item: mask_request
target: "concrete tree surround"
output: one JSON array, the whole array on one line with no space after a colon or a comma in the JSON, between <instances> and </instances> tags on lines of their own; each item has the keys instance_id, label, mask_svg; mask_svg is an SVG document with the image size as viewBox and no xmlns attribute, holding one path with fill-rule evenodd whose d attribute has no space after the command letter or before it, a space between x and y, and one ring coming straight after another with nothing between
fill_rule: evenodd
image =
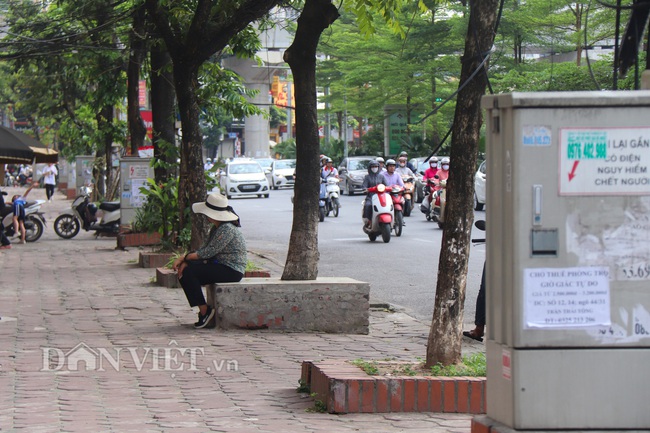
<instances>
[{"instance_id":1,"label":"concrete tree surround","mask_svg":"<svg viewBox=\"0 0 650 433\"><path fill-rule=\"evenodd\" d=\"M286 281L275 278L245 278L237 283L223 283L206 286L207 302L216 309L216 326L223 329L264 329L295 332L311 332L369 334L369 284L348 278L319 278L315 280Z\"/></svg>"}]
</instances>

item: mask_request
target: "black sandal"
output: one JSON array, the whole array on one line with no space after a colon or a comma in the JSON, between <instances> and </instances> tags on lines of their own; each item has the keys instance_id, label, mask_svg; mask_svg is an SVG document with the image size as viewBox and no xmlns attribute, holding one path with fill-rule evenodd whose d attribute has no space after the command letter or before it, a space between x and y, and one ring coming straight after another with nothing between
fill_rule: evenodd
<instances>
[{"instance_id":1,"label":"black sandal","mask_svg":"<svg viewBox=\"0 0 650 433\"><path fill-rule=\"evenodd\" d=\"M472 331L465 331L464 330L463 335L477 341L482 342L483 342L483 337L477 336L472 333Z\"/></svg>"}]
</instances>

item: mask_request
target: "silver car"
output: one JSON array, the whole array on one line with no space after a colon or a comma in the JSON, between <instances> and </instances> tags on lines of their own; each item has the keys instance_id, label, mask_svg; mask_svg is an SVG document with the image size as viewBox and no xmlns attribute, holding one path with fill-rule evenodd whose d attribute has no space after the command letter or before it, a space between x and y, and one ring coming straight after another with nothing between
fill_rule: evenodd
<instances>
[{"instance_id":1,"label":"silver car","mask_svg":"<svg viewBox=\"0 0 650 433\"><path fill-rule=\"evenodd\" d=\"M364 177L368 174L368 167L371 161L375 161L375 157L371 156L353 156L344 158L338 168L339 176L341 180L341 191L344 191L351 196L358 192L362 191L362 185Z\"/></svg>"},{"instance_id":2,"label":"silver car","mask_svg":"<svg viewBox=\"0 0 650 433\"><path fill-rule=\"evenodd\" d=\"M272 189L276 190L282 187L293 187L295 183L295 179L296 159L282 159L280 160L275 160L272 162L270 174Z\"/></svg>"}]
</instances>

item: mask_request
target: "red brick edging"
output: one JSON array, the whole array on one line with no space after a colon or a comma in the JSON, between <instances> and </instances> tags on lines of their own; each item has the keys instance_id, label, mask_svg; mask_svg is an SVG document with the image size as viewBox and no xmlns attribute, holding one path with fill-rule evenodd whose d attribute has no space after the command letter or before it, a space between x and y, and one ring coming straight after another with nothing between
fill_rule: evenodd
<instances>
[{"instance_id":1,"label":"red brick edging","mask_svg":"<svg viewBox=\"0 0 650 433\"><path fill-rule=\"evenodd\" d=\"M308 387L311 393L316 393L315 398L324 403L329 413L374 413L397 412L435 412L481 414L486 413L485 397L486 393L486 378L466 377L403 376L374 376L368 375L358 367L343 360L328 360L326 361L303 361L301 379L302 383Z\"/></svg>"},{"instance_id":2,"label":"red brick edging","mask_svg":"<svg viewBox=\"0 0 650 433\"><path fill-rule=\"evenodd\" d=\"M117 248L123 249L127 247L141 246L156 245L161 242L161 235L156 232L152 233L119 233L117 236Z\"/></svg>"}]
</instances>

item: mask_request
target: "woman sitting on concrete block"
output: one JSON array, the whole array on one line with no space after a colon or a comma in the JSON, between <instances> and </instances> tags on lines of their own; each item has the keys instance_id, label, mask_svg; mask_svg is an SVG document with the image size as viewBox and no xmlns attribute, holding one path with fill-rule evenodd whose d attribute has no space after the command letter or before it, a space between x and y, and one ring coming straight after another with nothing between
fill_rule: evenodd
<instances>
[{"instance_id":1,"label":"woman sitting on concrete block","mask_svg":"<svg viewBox=\"0 0 650 433\"><path fill-rule=\"evenodd\" d=\"M194 324L195 328L214 327L210 325L215 313L214 309L207 305L202 290L203 285L225 282L239 282L243 277L247 262L246 244L243 235L239 229L240 225L239 217L228 203L227 198L219 193L210 193L205 202L193 203L192 208L194 213L205 215L213 225L203 246L195 252L190 252L174 262L173 269L177 271L179 281L191 306L199 308L199 320Z\"/></svg>"}]
</instances>

